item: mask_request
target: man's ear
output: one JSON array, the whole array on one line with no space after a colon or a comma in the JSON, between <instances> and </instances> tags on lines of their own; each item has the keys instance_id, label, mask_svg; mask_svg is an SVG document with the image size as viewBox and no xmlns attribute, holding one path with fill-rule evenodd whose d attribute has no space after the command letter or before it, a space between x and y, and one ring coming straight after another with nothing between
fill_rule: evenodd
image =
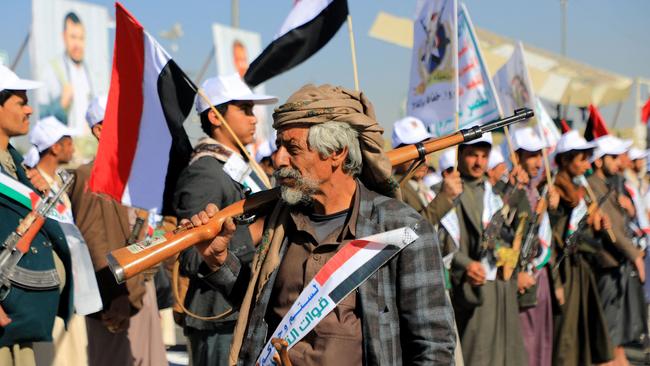
<instances>
[{"instance_id":1,"label":"man's ear","mask_svg":"<svg viewBox=\"0 0 650 366\"><path fill-rule=\"evenodd\" d=\"M54 156L58 156L61 153L62 149L63 148L61 143L59 142L58 142L54 144L49 148L49 152Z\"/></svg>"},{"instance_id":2,"label":"man's ear","mask_svg":"<svg viewBox=\"0 0 650 366\"><path fill-rule=\"evenodd\" d=\"M211 107L208 111L208 119L213 126L216 127L220 127L221 125L221 123L217 116L212 108Z\"/></svg>"},{"instance_id":3,"label":"man's ear","mask_svg":"<svg viewBox=\"0 0 650 366\"><path fill-rule=\"evenodd\" d=\"M346 146L341 149L341 150L334 152L329 156L332 160L332 168L336 168L343 165L348 155L349 151L348 147Z\"/></svg>"}]
</instances>

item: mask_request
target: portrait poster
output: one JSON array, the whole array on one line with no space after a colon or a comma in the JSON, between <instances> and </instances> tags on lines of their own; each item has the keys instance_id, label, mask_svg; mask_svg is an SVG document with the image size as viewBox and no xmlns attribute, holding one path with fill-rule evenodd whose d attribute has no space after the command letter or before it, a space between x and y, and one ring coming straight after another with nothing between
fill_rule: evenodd
<instances>
[{"instance_id":1,"label":"portrait poster","mask_svg":"<svg viewBox=\"0 0 650 366\"><path fill-rule=\"evenodd\" d=\"M242 79L249 66L262 51L261 35L258 33L228 26L226 25L214 23L212 27L215 52L215 57L218 75L229 75L237 73ZM254 112L258 120L256 137L258 145L270 135L271 128L269 115L269 108L260 105L254 107ZM252 90L256 93L265 94L265 88L263 83Z\"/></svg>"},{"instance_id":2,"label":"portrait poster","mask_svg":"<svg viewBox=\"0 0 650 366\"><path fill-rule=\"evenodd\" d=\"M414 34L410 81L407 97L407 114L421 119L429 129L432 134L439 136L455 130L458 110L458 62L457 27L457 4L455 0L436 0L426 1L420 0L417 6L418 11L414 24Z\"/></svg>"},{"instance_id":3,"label":"portrait poster","mask_svg":"<svg viewBox=\"0 0 650 366\"><path fill-rule=\"evenodd\" d=\"M107 94L110 78L109 33L108 35L109 15L107 7L78 1L60 0L56 1L46 0L32 0L32 33L30 41L30 55L33 78L43 82L44 86L37 91L37 106L39 118L52 115L77 132L78 137L91 134L85 120L86 108L94 96Z\"/></svg>"}]
</instances>

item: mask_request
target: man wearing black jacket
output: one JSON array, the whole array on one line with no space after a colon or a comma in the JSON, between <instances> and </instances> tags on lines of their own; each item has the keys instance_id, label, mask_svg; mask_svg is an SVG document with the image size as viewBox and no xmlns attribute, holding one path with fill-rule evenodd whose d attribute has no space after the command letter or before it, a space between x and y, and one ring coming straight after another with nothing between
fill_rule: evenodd
<instances>
[{"instance_id":1,"label":"man wearing black jacket","mask_svg":"<svg viewBox=\"0 0 650 366\"><path fill-rule=\"evenodd\" d=\"M188 218L202 210L211 202L222 208L242 199L247 191L256 192L264 187L262 181L249 167L238 147L237 138L244 146L253 142L257 120L253 113L253 105L275 103L278 98L255 94L243 83L237 74L207 79L202 86L211 103L223 116L236 136L230 134L207 103L202 98L197 98L196 109L200 116L202 129L209 137L201 139L195 148L189 165L180 175L173 202L178 219ZM233 332L238 313L229 311L233 306L219 292L212 289L197 275L203 261L195 248L189 248L180 255L181 273L189 278L189 287L183 304L192 314L184 317L184 331L189 340L193 365L217 365L226 364ZM235 232L236 244L231 248L243 263L250 263L255 252L248 226L240 225ZM207 318L201 320L193 315Z\"/></svg>"}]
</instances>

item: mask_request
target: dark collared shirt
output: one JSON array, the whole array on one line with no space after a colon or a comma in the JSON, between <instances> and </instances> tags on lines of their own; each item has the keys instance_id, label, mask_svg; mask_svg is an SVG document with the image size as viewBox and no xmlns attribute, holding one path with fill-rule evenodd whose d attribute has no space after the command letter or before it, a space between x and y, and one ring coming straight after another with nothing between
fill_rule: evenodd
<instances>
[{"instance_id":1,"label":"dark collared shirt","mask_svg":"<svg viewBox=\"0 0 650 366\"><path fill-rule=\"evenodd\" d=\"M286 255L279 268L266 317L272 331L276 327L298 297L303 289L316 274L340 248L355 237L355 230L359 207L358 194L354 194L352 209L326 216L310 214L295 211L290 214L293 224L289 235L289 244ZM292 348L289 353L293 365L316 365L357 366L362 364L362 334L360 314L355 291L343 299L332 312L325 317L316 327Z\"/></svg>"}]
</instances>

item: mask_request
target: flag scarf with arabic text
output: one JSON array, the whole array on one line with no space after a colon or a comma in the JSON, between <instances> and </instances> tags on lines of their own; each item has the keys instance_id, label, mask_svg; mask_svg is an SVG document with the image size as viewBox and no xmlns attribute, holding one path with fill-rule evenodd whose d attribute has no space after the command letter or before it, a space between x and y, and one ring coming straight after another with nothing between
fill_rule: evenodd
<instances>
[{"instance_id":1,"label":"flag scarf with arabic text","mask_svg":"<svg viewBox=\"0 0 650 366\"><path fill-rule=\"evenodd\" d=\"M105 193L126 205L155 211L164 214L171 213L171 200L178 175L187 164L192 150L188 137L183 127L183 123L192 108L196 89L168 54L144 28L120 3L116 3L116 31L111 82L101 138L89 183L91 191Z\"/></svg>"}]
</instances>

